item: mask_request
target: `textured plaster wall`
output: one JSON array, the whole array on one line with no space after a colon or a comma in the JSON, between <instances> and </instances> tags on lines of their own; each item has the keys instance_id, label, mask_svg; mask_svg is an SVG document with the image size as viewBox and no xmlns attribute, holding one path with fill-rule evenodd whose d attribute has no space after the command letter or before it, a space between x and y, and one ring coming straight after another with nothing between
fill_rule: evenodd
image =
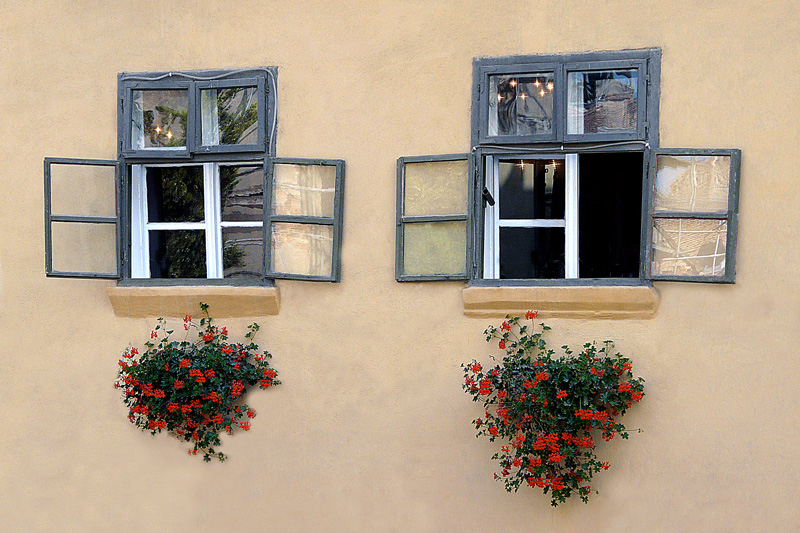
<instances>
[{"instance_id":1,"label":"textured plaster wall","mask_svg":"<svg viewBox=\"0 0 800 533\"><path fill-rule=\"evenodd\" d=\"M193 531L197 530L344 531L774 531L800 528L797 447L800 425L796 401L800 393L800 309L797 286L800 275L800 181L797 170L800 9L795 1L514 1L234 2L12 1L0 1L0 475L0 528L12 531ZM648 320L551 320L553 345L613 338L647 380L648 396L625 419L646 432L602 447L600 453L614 465L592 484L602 492L587 505L572 503L551 509L547 498L528 490L509 496L492 479L494 445L475 439L470 422L480 411L461 390L460 362L492 353L480 337L487 319L464 317L460 283L397 284L394 280L395 161L398 156L469 151L472 57L633 48L661 47L661 146L739 148L743 151L737 284L729 286L657 283L662 298L657 316ZM282 308L277 316L261 317L261 341L272 353L284 385L249 397L259 412L251 431L225 441L226 464L205 464L168 436L150 437L131 426L113 383L118 355L128 343L144 341L154 320L115 317L105 291L114 282L44 278L42 161L45 156L111 158L116 156L116 76L118 72L263 66L279 67L277 155L347 160L342 283L279 282ZM241 335L248 319L225 321Z\"/></svg>"}]
</instances>

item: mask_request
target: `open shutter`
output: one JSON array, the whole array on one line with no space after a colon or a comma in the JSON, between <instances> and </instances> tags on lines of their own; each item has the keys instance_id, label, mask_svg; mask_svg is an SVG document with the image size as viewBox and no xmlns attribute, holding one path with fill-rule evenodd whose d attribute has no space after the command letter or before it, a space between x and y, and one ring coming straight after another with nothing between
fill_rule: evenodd
<instances>
[{"instance_id":1,"label":"open shutter","mask_svg":"<svg viewBox=\"0 0 800 533\"><path fill-rule=\"evenodd\" d=\"M741 152L737 150L656 149L651 152L649 189L648 229L650 238L647 244L646 264L650 279L658 280L691 281L733 283L735 278L735 255L737 227L739 173Z\"/></svg>"},{"instance_id":2,"label":"open shutter","mask_svg":"<svg viewBox=\"0 0 800 533\"><path fill-rule=\"evenodd\" d=\"M398 159L397 181L396 280L403 281L465 280L470 277L472 258L472 235L471 214L473 210L473 189L470 178L470 160L468 154L407 157Z\"/></svg>"},{"instance_id":3,"label":"open shutter","mask_svg":"<svg viewBox=\"0 0 800 533\"><path fill-rule=\"evenodd\" d=\"M266 162L266 189L264 215L264 229L268 245L264 247L266 278L276 278L336 282L340 280L344 178L345 161L340 160L273 158Z\"/></svg>"},{"instance_id":4,"label":"open shutter","mask_svg":"<svg viewBox=\"0 0 800 533\"><path fill-rule=\"evenodd\" d=\"M53 158L44 158L46 275L58 277L95 278L119 279L121 270L120 247L119 169L117 161L105 160Z\"/></svg>"}]
</instances>

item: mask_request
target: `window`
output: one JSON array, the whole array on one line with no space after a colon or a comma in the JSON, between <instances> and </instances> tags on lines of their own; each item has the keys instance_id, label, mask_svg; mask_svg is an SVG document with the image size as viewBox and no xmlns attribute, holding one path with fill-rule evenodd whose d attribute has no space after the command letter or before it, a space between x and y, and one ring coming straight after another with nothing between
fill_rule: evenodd
<instances>
[{"instance_id":1,"label":"window","mask_svg":"<svg viewBox=\"0 0 800 533\"><path fill-rule=\"evenodd\" d=\"M469 279L485 283L503 279L518 284L639 284L648 279L733 282L739 159L739 150L658 150L658 114L660 55L658 49L566 55L478 59L474 63L472 152L468 155L446 156L447 166L441 156L401 158L398 165L397 280Z\"/></svg>"},{"instance_id":2,"label":"window","mask_svg":"<svg viewBox=\"0 0 800 533\"><path fill-rule=\"evenodd\" d=\"M344 163L340 160L275 158L276 92L276 68L230 71L127 74L119 75L118 158L114 161L46 158L45 163L47 260L47 275L77 277L103 277L129 280L186 283L261 284L272 278L339 281Z\"/></svg>"}]
</instances>

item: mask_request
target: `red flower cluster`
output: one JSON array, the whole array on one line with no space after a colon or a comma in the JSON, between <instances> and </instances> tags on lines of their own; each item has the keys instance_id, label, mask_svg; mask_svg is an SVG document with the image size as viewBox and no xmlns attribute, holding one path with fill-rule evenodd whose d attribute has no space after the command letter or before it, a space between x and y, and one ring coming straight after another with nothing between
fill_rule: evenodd
<instances>
[{"instance_id":1,"label":"red flower cluster","mask_svg":"<svg viewBox=\"0 0 800 533\"><path fill-rule=\"evenodd\" d=\"M256 416L256 411L241 403L248 387L260 383L264 387L280 384L275 370L269 367L267 360L269 353L254 354L258 347L252 342L257 325L250 326L249 345L226 344L227 329L216 329L208 316L196 343L171 341L164 321L160 320L150 339L156 338L156 330L162 329L166 333L158 343L146 342L147 349L138 361L132 358L140 352L134 348L123 353L115 387L123 389L123 399L129 410L128 419L142 430L158 433L163 430L194 445L188 452L195 454L201 450L205 461L215 457L224 461L225 455L214 450L220 443L219 435L223 430L232 433L234 429L245 431L250 429L250 420ZM188 314L183 320L187 328L193 325ZM235 361L230 359L236 353Z\"/></svg>"},{"instance_id":2,"label":"red flower cluster","mask_svg":"<svg viewBox=\"0 0 800 533\"><path fill-rule=\"evenodd\" d=\"M527 311L525 314L525 318L529 320L531 320L538 317L539 313L538 311Z\"/></svg>"}]
</instances>

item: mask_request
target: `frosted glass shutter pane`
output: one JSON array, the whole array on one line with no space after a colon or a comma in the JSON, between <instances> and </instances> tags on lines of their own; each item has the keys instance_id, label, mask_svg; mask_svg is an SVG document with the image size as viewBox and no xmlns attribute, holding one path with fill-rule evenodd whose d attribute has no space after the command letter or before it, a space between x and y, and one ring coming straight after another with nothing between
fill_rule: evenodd
<instances>
[{"instance_id":1,"label":"frosted glass shutter pane","mask_svg":"<svg viewBox=\"0 0 800 533\"><path fill-rule=\"evenodd\" d=\"M655 211L668 211L726 213L728 209L731 163L731 156L687 156L659 154L656 159L655 194L654 205Z\"/></svg>"},{"instance_id":2,"label":"frosted glass shutter pane","mask_svg":"<svg viewBox=\"0 0 800 533\"><path fill-rule=\"evenodd\" d=\"M468 182L468 162L464 160L415 163L407 163L405 169L405 216L466 214L467 210Z\"/></svg>"},{"instance_id":3,"label":"frosted glass shutter pane","mask_svg":"<svg viewBox=\"0 0 800 533\"><path fill-rule=\"evenodd\" d=\"M278 273L313 276L331 277L332 273L333 241L333 226L325 225L273 222L272 226L271 247L271 260L270 271Z\"/></svg>"},{"instance_id":4,"label":"frosted glass shutter pane","mask_svg":"<svg viewBox=\"0 0 800 533\"><path fill-rule=\"evenodd\" d=\"M52 269L57 272L82 273L93 273L110 276L117 275L116 225L104 223L83 223L54 221L51 225L52 237Z\"/></svg>"},{"instance_id":5,"label":"frosted glass shutter pane","mask_svg":"<svg viewBox=\"0 0 800 533\"><path fill-rule=\"evenodd\" d=\"M404 259L403 270L405 275L465 275L466 221L447 222L407 223L404 229Z\"/></svg>"},{"instance_id":6,"label":"frosted glass shutter pane","mask_svg":"<svg viewBox=\"0 0 800 533\"><path fill-rule=\"evenodd\" d=\"M725 274L725 266L728 224L726 220L682 218L655 218L653 227L652 258L651 270L653 275L664 276L701 276L720 277Z\"/></svg>"},{"instance_id":7,"label":"frosted glass shutter pane","mask_svg":"<svg viewBox=\"0 0 800 533\"><path fill-rule=\"evenodd\" d=\"M50 165L51 187L51 214L58 215L94 216L116 217L116 166L63 164L53 163Z\"/></svg>"},{"instance_id":8,"label":"frosted glass shutter pane","mask_svg":"<svg viewBox=\"0 0 800 533\"><path fill-rule=\"evenodd\" d=\"M272 203L273 215L309 216L334 217L335 186L336 182L336 167L331 165L292 164L276 163L274 167Z\"/></svg>"}]
</instances>

